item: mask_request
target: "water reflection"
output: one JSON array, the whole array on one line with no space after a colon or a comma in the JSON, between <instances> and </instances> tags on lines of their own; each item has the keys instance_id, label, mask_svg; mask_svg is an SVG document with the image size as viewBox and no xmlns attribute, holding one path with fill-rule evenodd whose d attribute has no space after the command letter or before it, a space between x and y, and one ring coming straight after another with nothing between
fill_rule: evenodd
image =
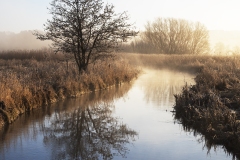
<instances>
[{"instance_id":1,"label":"water reflection","mask_svg":"<svg viewBox=\"0 0 240 160\"><path fill-rule=\"evenodd\" d=\"M44 134L44 143L51 148L52 152L53 159L112 159L114 155L119 154L123 156L126 154L127 149L124 145L134 139L134 137L138 134L125 125L120 123L116 117L112 117L112 108L114 108L113 104L109 103L100 103L93 106L85 107L81 106L70 113L68 112L63 112L55 113L52 119L49 126L44 126L42 127Z\"/></svg>"},{"instance_id":2,"label":"water reflection","mask_svg":"<svg viewBox=\"0 0 240 160\"><path fill-rule=\"evenodd\" d=\"M187 83L190 85L190 84L194 84L194 80L192 75L187 73L176 72L167 70L145 70L146 74L146 76L142 78L141 84L144 91L145 97L144 97L147 102L153 102L155 105L164 109L168 109L166 107L172 106L170 105L174 103L174 96L172 95L179 93L179 91L181 91L183 86Z\"/></svg>"},{"instance_id":3,"label":"water reflection","mask_svg":"<svg viewBox=\"0 0 240 160\"><path fill-rule=\"evenodd\" d=\"M36 110L32 113L21 116L16 122L1 133L0 148L0 159L12 160L19 159L115 159L123 159L119 155L126 156L126 159L158 159L179 160L194 159L198 160L207 159L230 159L223 150L216 147L216 153L211 152L211 156L207 156L205 150L201 150L204 142L206 147L213 146L205 142L205 138L193 130L186 128L185 133L181 128L181 124L174 124L172 112L166 112L165 109L171 108L174 104L174 98L172 94L180 92L182 87L186 82L190 83L193 82L192 75L174 72L160 71L153 70L142 75L135 81L133 85L124 85L104 91L84 95L77 99L69 99L55 104L50 107L46 107L41 110ZM132 141L137 135L138 139L131 145ZM193 134L200 140L198 144ZM115 117L122 117L120 120Z\"/></svg>"},{"instance_id":4,"label":"water reflection","mask_svg":"<svg viewBox=\"0 0 240 160\"><path fill-rule=\"evenodd\" d=\"M131 84L125 84L121 86L117 86L107 90L84 95L77 99L70 99L54 104L51 106L47 106L40 110L36 110L32 113L23 115L13 124L0 131L0 135L1 139L0 144L0 159L29 159L43 157L54 159L111 159L116 155L125 156L128 150L125 146L127 143L131 143L137 135L137 132L131 129L125 124L121 123L118 118L112 116L112 112L114 111L114 105L113 101L125 95L133 85ZM41 147L46 149L41 149L41 151L32 148L41 148ZM34 153L29 153L31 149L32 149ZM32 157L29 155L34 155L37 157ZM20 153L23 158L19 157ZM44 155L40 152L44 151ZM31 141L29 146L29 141Z\"/></svg>"}]
</instances>

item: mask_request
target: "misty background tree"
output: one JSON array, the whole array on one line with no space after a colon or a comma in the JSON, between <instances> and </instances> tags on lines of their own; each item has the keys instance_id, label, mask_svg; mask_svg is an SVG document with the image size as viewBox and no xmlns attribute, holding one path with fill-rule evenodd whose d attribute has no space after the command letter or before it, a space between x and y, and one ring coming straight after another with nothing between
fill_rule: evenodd
<instances>
[{"instance_id":1,"label":"misty background tree","mask_svg":"<svg viewBox=\"0 0 240 160\"><path fill-rule=\"evenodd\" d=\"M73 55L78 67L79 72L86 70L89 64L99 59L107 57L118 48L119 44L126 41L129 37L134 36L138 33L133 30L132 24L128 23L128 17L125 11L124 13L116 14L114 11L114 6L107 4L105 6L102 0L54 0L50 3L51 7L49 10L52 15L52 20L48 20L44 26L45 35L37 32L34 33L38 39L43 40L50 40L53 42L52 47L55 52L61 51L65 53L69 53Z\"/></svg>"},{"instance_id":2,"label":"misty background tree","mask_svg":"<svg viewBox=\"0 0 240 160\"><path fill-rule=\"evenodd\" d=\"M149 53L155 52L153 53L175 54L194 54L209 53L209 38L208 31L204 25L198 22L194 23L183 19L167 18L159 18L152 22L148 22L145 26L145 30L140 34L140 39L132 42L131 47L137 52Z\"/></svg>"}]
</instances>

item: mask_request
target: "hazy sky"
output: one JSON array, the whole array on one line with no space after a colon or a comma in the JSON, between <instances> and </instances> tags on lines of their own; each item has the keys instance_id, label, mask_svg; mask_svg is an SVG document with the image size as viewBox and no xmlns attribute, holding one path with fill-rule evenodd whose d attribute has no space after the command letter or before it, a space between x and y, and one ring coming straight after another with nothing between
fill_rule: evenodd
<instances>
[{"instance_id":1,"label":"hazy sky","mask_svg":"<svg viewBox=\"0 0 240 160\"><path fill-rule=\"evenodd\" d=\"M206 25L207 28L211 30L240 30L240 0L103 0L106 2L113 4L117 13L127 11L130 17L132 22L135 22L137 29L142 30L147 21L151 21L159 17L168 17L181 18L193 21L199 21ZM43 24L52 16L48 14L47 6L49 8L51 0L0 0L0 31L9 31L17 33L23 30L32 30L36 29L43 30Z\"/></svg>"}]
</instances>

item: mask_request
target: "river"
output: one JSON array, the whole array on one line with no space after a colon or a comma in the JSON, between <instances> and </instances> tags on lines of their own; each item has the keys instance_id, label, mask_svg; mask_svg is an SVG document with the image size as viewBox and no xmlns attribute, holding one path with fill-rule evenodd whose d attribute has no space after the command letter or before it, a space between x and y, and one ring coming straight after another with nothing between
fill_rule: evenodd
<instances>
[{"instance_id":1,"label":"river","mask_svg":"<svg viewBox=\"0 0 240 160\"><path fill-rule=\"evenodd\" d=\"M145 69L143 74L141 74L137 80L101 91L87 94L75 99L67 99L31 112L31 113L22 115L17 121L0 132L1 139L0 144L0 160L29 160L33 159L37 160L58 159L115 159L144 160L148 159L157 160L161 159L166 160L187 160L220 159L227 160L233 158L220 146L210 146L205 144L204 137L191 130L186 130L175 120L172 112L174 103L174 94L180 93L182 88L186 83L189 85L194 84L194 75L186 73L163 70L155 70Z\"/></svg>"}]
</instances>

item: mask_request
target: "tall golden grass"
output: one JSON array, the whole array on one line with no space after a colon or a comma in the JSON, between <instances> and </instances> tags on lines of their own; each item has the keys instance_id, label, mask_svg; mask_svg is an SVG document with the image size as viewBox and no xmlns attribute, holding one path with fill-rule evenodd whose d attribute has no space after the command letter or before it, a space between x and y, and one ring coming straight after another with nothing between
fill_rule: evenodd
<instances>
[{"instance_id":1,"label":"tall golden grass","mask_svg":"<svg viewBox=\"0 0 240 160\"><path fill-rule=\"evenodd\" d=\"M62 99L66 97L76 97L84 93L103 89L113 85L132 80L138 74L139 70L133 68L123 59L117 57L113 60L102 61L100 60L93 64L89 64L88 70L80 75L74 62L69 60L65 55L56 55L43 51L18 51L20 52L15 51L7 53L9 52L0 53L0 100L5 104L0 106L0 121L3 125L4 122L11 123L21 114L32 109L55 102L59 99Z\"/></svg>"}]
</instances>

